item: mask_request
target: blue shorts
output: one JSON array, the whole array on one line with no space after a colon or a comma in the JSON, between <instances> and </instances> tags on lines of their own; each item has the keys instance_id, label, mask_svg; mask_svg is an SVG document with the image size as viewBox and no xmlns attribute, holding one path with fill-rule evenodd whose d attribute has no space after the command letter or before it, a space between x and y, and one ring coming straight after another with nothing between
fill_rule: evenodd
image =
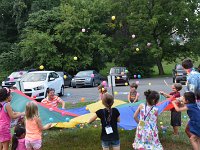
<instances>
[{"instance_id":1,"label":"blue shorts","mask_svg":"<svg viewBox=\"0 0 200 150\"><path fill-rule=\"evenodd\" d=\"M102 139L102 147L105 148L116 147L120 146L120 141L119 140L107 141L103 141Z\"/></svg>"}]
</instances>

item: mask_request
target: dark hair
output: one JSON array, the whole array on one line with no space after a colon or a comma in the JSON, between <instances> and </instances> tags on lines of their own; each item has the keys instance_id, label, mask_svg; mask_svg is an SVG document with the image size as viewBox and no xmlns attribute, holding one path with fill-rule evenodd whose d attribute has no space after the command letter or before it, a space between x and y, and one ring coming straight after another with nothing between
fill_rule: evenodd
<instances>
[{"instance_id":1,"label":"dark hair","mask_svg":"<svg viewBox=\"0 0 200 150\"><path fill-rule=\"evenodd\" d=\"M184 69L188 69L193 68L193 63L191 59L189 58L187 58L182 61L182 66Z\"/></svg>"},{"instance_id":2,"label":"dark hair","mask_svg":"<svg viewBox=\"0 0 200 150\"><path fill-rule=\"evenodd\" d=\"M146 100L148 104L152 106L157 104L159 100L160 96L158 92L157 91L153 91L149 89L150 90L145 91L144 94L146 96Z\"/></svg>"},{"instance_id":3,"label":"dark hair","mask_svg":"<svg viewBox=\"0 0 200 150\"><path fill-rule=\"evenodd\" d=\"M10 95L10 89L6 88L2 88L1 90L0 88L0 102L4 102ZM3 107L1 103L0 104L0 111L2 107Z\"/></svg>"},{"instance_id":4,"label":"dark hair","mask_svg":"<svg viewBox=\"0 0 200 150\"><path fill-rule=\"evenodd\" d=\"M103 96L102 100L102 104L107 108L109 114L108 115L107 121L110 122L111 120L111 108L114 102L114 100L113 96L107 93L106 92Z\"/></svg>"},{"instance_id":5,"label":"dark hair","mask_svg":"<svg viewBox=\"0 0 200 150\"><path fill-rule=\"evenodd\" d=\"M130 86L132 89L134 87L136 90L138 87L139 86L135 83L132 83Z\"/></svg>"},{"instance_id":6,"label":"dark hair","mask_svg":"<svg viewBox=\"0 0 200 150\"><path fill-rule=\"evenodd\" d=\"M182 85L179 83L175 83L173 84L176 90L179 91L182 89Z\"/></svg>"},{"instance_id":7,"label":"dark hair","mask_svg":"<svg viewBox=\"0 0 200 150\"><path fill-rule=\"evenodd\" d=\"M106 93L107 92L107 88L103 85L101 83L98 87L99 90L100 88L101 92L102 93Z\"/></svg>"},{"instance_id":8,"label":"dark hair","mask_svg":"<svg viewBox=\"0 0 200 150\"><path fill-rule=\"evenodd\" d=\"M51 88L50 88L48 89L47 90L48 95L51 91L54 91L55 93L55 89Z\"/></svg>"},{"instance_id":9,"label":"dark hair","mask_svg":"<svg viewBox=\"0 0 200 150\"><path fill-rule=\"evenodd\" d=\"M16 126L14 130L14 134L12 138L12 146L11 150L16 150L16 149L18 146L18 140L25 132L25 128L22 126Z\"/></svg>"},{"instance_id":10,"label":"dark hair","mask_svg":"<svg viewBox=\"0 0 200 150\"><path fill-rule=\"evenodd\" d=\"M192 92L185 92L184 95L185 100L189 102L187 103L196 103L196 98L194 93Z\"/></svg>"}]
</instances>

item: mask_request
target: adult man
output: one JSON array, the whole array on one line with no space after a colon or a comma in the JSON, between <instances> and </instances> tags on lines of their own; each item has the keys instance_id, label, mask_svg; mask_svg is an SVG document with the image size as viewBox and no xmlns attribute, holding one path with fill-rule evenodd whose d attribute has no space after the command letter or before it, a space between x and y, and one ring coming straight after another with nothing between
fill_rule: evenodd
<instances>
[{"instance_id":1,"label":"adult man","mask_svg":"<svg viewBox=\"0 0 200 150\"><path fill-rule=\"evenodd\" d=\"M55 90L51 88L47 90L47 97L40 102L42 103L49 106L54 107L58 107L58 104L62 104L62 109L65 109L65 102L59 97L55 95Z\"/></svg>"},{"instance_id":2,"label":"adult man","mask_svg":"<svg viewBox=\"0 0 200 150\"><path fill-rule=\"evenodd\" d=\"M184 59L182 63L183 68L186 70L188 77L187 75L187 80L186 84L187 86L187 90L190 91L194 92L196 95L198 91L199 93L200 91L200 73L194 70L193 65L193 63L191 59L187 58L188 59Z\"/></svg>"}]
</instances>

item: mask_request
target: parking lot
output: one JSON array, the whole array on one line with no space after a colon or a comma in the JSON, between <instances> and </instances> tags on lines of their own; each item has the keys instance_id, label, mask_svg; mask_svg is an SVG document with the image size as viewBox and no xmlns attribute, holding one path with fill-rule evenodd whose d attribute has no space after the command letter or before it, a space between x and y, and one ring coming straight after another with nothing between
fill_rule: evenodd
<instances>
[{"instance_id":1,"label":"parking lot","mask_svg":"<svg viewBox=\"0 0 200 150\"><path fill-rule=\"evenodd\" d=\"M157 78L152 78L138 79L134 79L130 80L130 83L134 82L139 81L138 91L140 94L139 99L143 99L145 98L143 94L145 90L150 89L158 91L162 91L169 92L171 91L172 78L170 77L161 77ZM80 102L80 100L84 98L86 102L87 101L97 101L98 99L99 94L98 93L97 87L88 87L76 88L69 87L65 88L65 95L61 98L67 102L73 103L74 102ZM115 99L126 100L127 100L127 96L129 91L129 86L118 86L113 88L115 93ZM111 88L108 88L108 92L111 93ZM168 86L166 84L167 82ZM182 92L184 91L183 89Z\"/></svg>"}]
</instances>

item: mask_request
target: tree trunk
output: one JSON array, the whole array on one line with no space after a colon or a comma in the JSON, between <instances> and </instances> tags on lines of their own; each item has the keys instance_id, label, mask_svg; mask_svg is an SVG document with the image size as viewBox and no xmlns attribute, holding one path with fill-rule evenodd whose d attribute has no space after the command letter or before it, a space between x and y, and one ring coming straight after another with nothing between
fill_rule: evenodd
<instances>
[{"instance_id":1,"label":"tree trunk","mask_svg":"<svg viewBox=\"0 0 200 150\"><path fill-rule=\"evenodd\" d=\"M156 63L159 71L159 75L164 75L164 71L163 66L160 59L156 59Z\"/></svg>"}]
</instances>

